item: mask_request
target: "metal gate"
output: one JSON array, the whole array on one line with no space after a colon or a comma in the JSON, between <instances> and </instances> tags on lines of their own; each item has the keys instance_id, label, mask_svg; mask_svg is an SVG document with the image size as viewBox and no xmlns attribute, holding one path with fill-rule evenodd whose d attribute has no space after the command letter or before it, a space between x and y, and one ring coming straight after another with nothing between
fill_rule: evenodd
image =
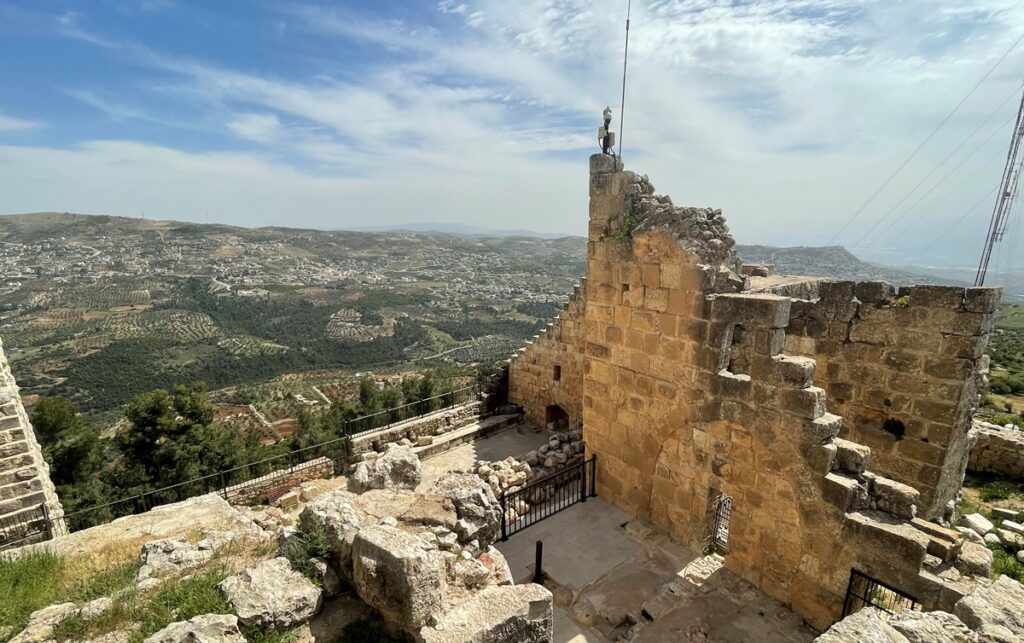
<instances>
[{"instance_id":1,"label":"metal gate","mask_svg":"<svg viewBox=\"0 0 1024 643\"><path fill-rule=\"evenodd\" d=\"M534 481L515 492L502 494L500 500L502 512L501 519L501 530L502 540L506 541L512 535L562 510L579 502L586 502L587 498L596 495L595 487L596 455L591 458L569 466Z\"/></svg>"},{"instance_id":2,"label":"metal gate","mask_svg":"<svg viewBox=\"0 0 1024 643\"><path fill-rule=\"evenodd\" d=\"M717 553L724 554L728 551L729 531L733 502L733 498L724 494L720 494L715 500L713 524L713 529L711 535L711 545Z\"/></svg>"},{"instance_id":3,"label":"metal gate","mask_svg":"<svg viewBox=\"0 0 1024 643\"><path fill-rule=\"evenodd\" d=\"M920 605L913 597L882 582L864 574L852 568L842 614L844 618L868 606L876 607L886 613L891 614L908 609L919 609Z\"/></svg>"}]
</instances>

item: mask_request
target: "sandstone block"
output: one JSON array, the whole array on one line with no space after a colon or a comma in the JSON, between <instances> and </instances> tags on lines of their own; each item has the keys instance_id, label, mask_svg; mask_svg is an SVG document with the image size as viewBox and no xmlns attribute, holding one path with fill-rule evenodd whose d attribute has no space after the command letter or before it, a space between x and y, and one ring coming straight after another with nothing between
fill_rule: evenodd
<instances>
[{"instance_id":1,"label":"sandstone block","mask_svg":"<svg viewBox=\"0 0 1024 643\"><path fill-rule=\"evenodd\" d=\"M866 446L845 440L837 438L833 441L837 448L837 452L834 465L838 470L853 473L863 473L869 466L871 450Z\"/></svg>"},{"instance_id":2,"label":"sandstone block","mask_svg":"<svg viewBox=\"0 0 1024 643\"><path fill-rule=\"evenodd\" d=\"M920 500L920 493L912 487L884 477L876 477L873 481L871 487L871 494L877 501L878 508L906 520L913 520L917 512L917 505Z\"/></svg>"},{"instance_id":3,"label":"sandstone block","mask_svg":"<svg viewBox=\"0 0 1024 643\"><path fill-rule=\"evenodd\" d=\"M854 292L854 296L863 303L884 303L894 296L895 292L894 286L888 282L880 281L873 281L869 282L860 282L855 285Z\"/></svg>"}]
</instances>

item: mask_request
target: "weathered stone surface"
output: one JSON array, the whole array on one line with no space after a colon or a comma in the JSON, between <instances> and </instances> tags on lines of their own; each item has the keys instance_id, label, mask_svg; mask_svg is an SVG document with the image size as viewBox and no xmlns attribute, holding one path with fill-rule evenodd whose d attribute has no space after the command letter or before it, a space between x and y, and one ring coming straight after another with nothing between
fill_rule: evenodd
<instances>
[{"instance_id":1,"label":"weathered stone surface","mask_svg":"<svg viewBox=\"0 0 1024 643\"><path fill-rule=\"evenodd\" d=\"M215 552L211 541L193 544L183 537L176 538L151 541L143 546L140 556L140 567L136 575L136 582L141 582L152 577L161 577L179 575L186 570L203 564L210 560Z\"/></svg>"},{"instance_id":2,"label":"weathered stone surface","mask_svg":"<svg viewBox=\"0 0 1024 643\"><path fill-rule=\"evenodd\" d=\"M535 583L515 586L487 587L445 614L435 626L421 629L415 639L421 643L499 643L503 642L530 643L550 643L553 639L552 594L545 588Z\"/></svg>"},{"instance_id":3,"label":"weathered stone surface","mask_svg":"<svg viewBox=\"0 0 1024 643\"><path fill-rule=\"evenodd\" d=\"M420 482L422 478L421 465L418 457L410 446L390 443L381 456L372 461L360 463L349 480L349 487L357 493L371 489L414 489Z\"/></svg>"},{"instance_id":4,"label":"weathered stone surface","mask_svg":"<svg viewBox=\"0 0 1024 643\"><path fill-rule=\"evenodd\" d=\"M871 608L865 608L839 621L830 627L820 636L815 639L816 643L907 643L907 638L886 622L884 615L881 611Z\"/></svg>"},{"instance_id":5,"label":"weathered stone surface","mask_svg":"<svg viewBox=\"0 0 1024 643\"><path fill-rule=\"evenodd\" d=\"M292 569L287 559L279 557L259 564L226 579L218 586L244 625L283 628L299 624L306 621L320 609L321 591L306 577Z\"/></svg>"},{"instance_id":6,"label":"weathered stone surface","mask_svg":"<svg viewBox=\"0 0 1024 643\"><path fill-rule=\"evenodd\" d=\"M451 472L436 480L433 490L441 494L452 507L458 518L453 529L458 535L460 544L465 546L476 540L479 548L485 548L494 542L500 530L500 506L490 487L478 475Z\"/></svg>"},{"instance_id":7,"label":"weathered stone surface","mask_svg":"<svg viewBox=\"0 0 1024 643\"><path fill-rule=\"evenodd\" d=\"M300 525L304 525L306 529L322 528L327 535L328 545L336 571L344 578L351 578L352 542L361 525L361 519L352 502L352 496L347 491L339 489L317 497L305 507L300 515Z\"/></svg>"},{"instance_id":8,"label":"weathered stone surface","mask_svg":"<svg viewBox=\"0 0 1024 643\"><path fill-rule=\"evenodd\" d=\"M963 524L982 536L991 532L994 528L993 523L979 513L972 513L974 514L963 515L962 520Z\"/></svg>"},{"instance_id":9,"label":"weathered stone surface","mask_svg":"<svg viewBox=\"0 0 1024 643\"><path fill-rule=\"evenodd\" d=\"M77 606L71 602L52 605L38 610L30 615L29 622L24 630L12 638L9 643L42 643L50 641L55 627L64 620L77 613Z\"/></svg>"},{"instance_id":10,"label":"weathered stone surface","mask_svg":"<svg viewBox=\"0 0 1024 643\"><path fill-rule=\"evenodd\" d=\"M208 614L195 617L187 621L172 623L155 634L145 639L144 643L245 643L246 640L239 630L238 619L235 615L215 614Z\"/></svg>"},{"instance_id":11,"label":"weathered stone surface","mask_svg":"<svg viewBox=\"0 0 1024 643\"><path fill-rule=\"evenodd\" d=\"M982 640L997 643L1012 643L1024 640L1024 586L1009 577L1000 575L990 586L979 588L956 603L953 613L970 628L979 634Z\"/></svg>"},{"instance_id":12,"label":"weathered stone surface","mask_svg":"<svg viewBox=\"0 0 1024 643\"><path fill-rule=\"evenodd\" d=\"M435 616L440 613L446 581L443 560L439 551L420 538L389 525L375 525L359 531L354 540L352 549L353 567L353 585L361 598L399 628L412 632L432 623Z\"/></svg>"},{"instance_id":13,"label":"weathered stone surface","mask_svg":"<svg viewBox=\"0 0 1024 643\"><path fill-rule=\"evenodd\" d=\"M992 552L982 544L974 542L964 542L958 558L959 565L966 573L979 576L987 577L990 571L993 558Z\"/></svg>"},{"instance_id":14,"label":"weathered stone surface","mask_svg":"<svg viewBox=\"0 0 1024 643\"><path fill-rule=\"evenodd\" d=\"M922 612L915 610L904 610L890 617L887 623L911 643L974 643L977 639L977 635L955 616L947 612L938 611L928 612Z\"/></svg>"}]
</instances>

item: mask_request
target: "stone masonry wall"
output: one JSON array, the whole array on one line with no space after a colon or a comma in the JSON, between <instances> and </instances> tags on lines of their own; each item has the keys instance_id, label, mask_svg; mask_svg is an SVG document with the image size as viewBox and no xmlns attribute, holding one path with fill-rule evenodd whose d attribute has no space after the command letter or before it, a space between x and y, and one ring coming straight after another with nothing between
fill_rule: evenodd
<instances>
[{"instance_id":1,"label":"stone masonry wall","mask_svg":"<svg viewBox=\"0 0 1024 643\"><path fill-rule=\"evenodd\" d=\"M558 316L513 357L509 365L509 399L523 407L525 420L541 428L549 422L548 407L559 406L568 417L570 427L579 427L582 421L584 337L585 333L584 322L586 299L586 280L584 279L576 288Z\"/></svg>"},{"instance_id":2,"label":"stone masonry wall","mask_svg":"<svg viewBox=\"0 0 1024 643\"><path fill-rule=\"evenodd\" d=\"M968 433L978 397L979 367L994 320L994 310L1001 294L998 288L965 288L941 286L910 286L896 289L884 282L821 281L818 286L818 299L813 301L793 300L784 348L791 354L813 357L818 365L816 380L829 394L830 410L845 417L841 437L871 447L874 467L880 473L916 488L921 492L922 514L929 519L950 518L968 454Z\"/></svg>"},{"instance_id":3,"label":"stone masonry wall","mask_svg":"<svg viewBox=\"0 0 1024 643\"><path fill-rule=\"evenodd\" d=\"M62 519L63 510L49 475L49 466L43 458L41 448L35 437L8 362L0 344L0 548L28 543L22 539L27 532L37 533L33 541L66 534ZM52 526L46 526L40 508L44 505Z\"/></svg>"},{"instance_id":4,"label":"stone masonry wall","mask_svg":"<svg viewBox=\"0 0 1024 643\"><path fill-rule=\"evenodd\" d=\"M1017 429L1009 429L977 421L971 431L971 437L974 444L971 449L967 467L969 471L980 473L991 473L1006 477L1024 479L1024 432Z\"/></svg>"},{"instance_id":5,"label":"stone masonry wall","mask_svg":"<svg viewBox=\"0 0 1024 643\"><path fill-rule=\"evenodd\" d=\"M591 158L591 190L583 364L583 427L589 455L597 455L597 493L608 501L669 531L676 540L699 546L710 536L712 507L722 494L733 499L726 566L822 629L838 619L852 567L912 594L928 609L950 608L979 569L965 567L959 556L963 543L961 535L915 517L920 498L915 489L869 471L870 448L836 438L844 419L827 411L827 392L815 384L815 359L783 353L793 300L775 295L743 293L744 279L733 270L732 241L718 210L674 207L667 197L657 196L646 177L623 171L619 159L598 154ZM533 399L511 399L528 407ZM519 359L530 359L533 345Z\"/></svg>"},{"instance_id":6,"label":"stone masonry wall","mask_svg":"<svg viewBox=\"0 0 1024 643\"><path fill-rule=\"evenodd\" d=\"M270 501L291 489L299 486L304 482L321 479L327 479L334 476L334 464L329 458L320 457L298 466L275 471L259 478L225 488L219 491L219 495L232 504L269 504Z\"/></svg>"}]
</instances>

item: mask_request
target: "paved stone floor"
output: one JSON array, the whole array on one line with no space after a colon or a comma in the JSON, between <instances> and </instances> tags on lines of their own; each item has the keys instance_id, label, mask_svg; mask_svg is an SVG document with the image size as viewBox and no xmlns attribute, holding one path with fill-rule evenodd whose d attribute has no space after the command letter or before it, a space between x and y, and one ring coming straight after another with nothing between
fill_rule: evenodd
<instances>
[{"instance_id":1,"label":"paved stone floor","mask_svg":"<svg viewBox=\"0 0 1024 643\"><path fill-rule=\"evenodd\" d=\"M532 577L536 540L544 541L543 569L555 597L555 643L575 643L623 640L645 642L801 643L813 639L814 632L802 624L800 618L721 566L722 558L716 555L703 556L675 543L641 521L637 521L599 498L592 498L544 520L497 545L508 560L517 581L526 582Z\"/></svg>"},{"instance_id":2,"label":"paved stone floor","mask_svg":"<svg viewBox=\"0 0 1024 643\"><path fill-rule=\"evenodd\" d=\"M426 458L422 465L423 484L430 484L446 472L455 469L471 470L478 460L500 460L510 456L521 457L531 450L535 449L546 442L547 438L545 433L528 424L519 424L494 434Z\"/></svg>"}]
</instances>

